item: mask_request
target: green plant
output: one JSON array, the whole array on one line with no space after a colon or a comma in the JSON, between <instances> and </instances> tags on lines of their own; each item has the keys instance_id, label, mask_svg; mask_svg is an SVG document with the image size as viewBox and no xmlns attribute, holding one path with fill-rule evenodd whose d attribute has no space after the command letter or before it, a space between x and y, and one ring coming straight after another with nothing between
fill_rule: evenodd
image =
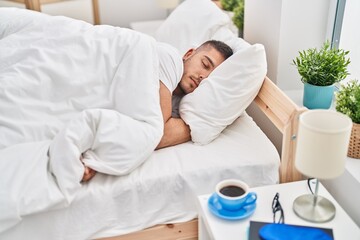
<instances>
[{"instance_id":1,"label":"green plant","mask_svg":"<svg viewBox=\"0 0 360 240\"><path fill-rule=\"evenodd\" d=\"M244 23L244 0L220 0L221 5L223 10L228 11L232 11L234 14L232 18L232 20L235 26L242 32Z\"/></svg>"},{"instance_id":2,"label":"green plant","mask_svg":"<svg viewBox=\"0 0 360 240\"><path fill-rule=\"evenodd\" d=\"M238 3L238 5L234 8L233 13L234 11L234 15L232 19L234 23L234 24L238 29L242 31L243 30L244 20L244 0L239 0Z\"/></svg>"},{"instance_id":3,"label":"green plant","mask_svg":"<svg viewBox=\"0 0 360 240\"><path fill-rule=\"evenodd\" d=\"M221 5L223 9L223 10L228 11L234 11L235 7L239 4L239 2L243 0L220 0Z\"/></svg>"},{"instance_id":4,"label":"green plant","mask_svg":"<svg viewBox=\"0 0 360 240\"><path fill-rule=\"evenodd\" d=\"M296 66L301 78L302 82L307 83L314 85L321 86L327 86L339 82L345 78L349 74L346 67L350 64L350 59L345 57L350 51L345 51L341 49L331 48L329 41L326 41L320 50L313 48L307 49L309 50L299 51L299 56L294 59L292 63Z\"/></svg>"},{"instance_id":5,"label":"green plant","mask_svg":"<svg viewBox=\"0 0 360 240\"><path fill-rule=\"evenodd\" d=\"M360 84L359 82L355 80L351 80L347 85L341 85L340 89L339 90L336 94L336 109L337 111L345 114L351 118L354 123L360 123Z\"/></svg>"}]
</instances>

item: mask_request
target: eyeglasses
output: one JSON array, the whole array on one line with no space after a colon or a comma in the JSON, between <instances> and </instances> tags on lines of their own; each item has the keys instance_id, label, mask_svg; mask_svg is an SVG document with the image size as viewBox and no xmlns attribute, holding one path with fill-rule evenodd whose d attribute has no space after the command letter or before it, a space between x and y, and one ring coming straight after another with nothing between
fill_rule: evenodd
<instances>
[{"instance_id":1,"label":"eyeglasses","mask_svg":"<svg viewBox=\"0 0 360 240\"><path fill-rule=\"evenodd\" d=\"M272 202L273 220L274 223L284 223L284 214L283 209L279 201L279 193L276 193Z\"/></svg>"}]
</instances>

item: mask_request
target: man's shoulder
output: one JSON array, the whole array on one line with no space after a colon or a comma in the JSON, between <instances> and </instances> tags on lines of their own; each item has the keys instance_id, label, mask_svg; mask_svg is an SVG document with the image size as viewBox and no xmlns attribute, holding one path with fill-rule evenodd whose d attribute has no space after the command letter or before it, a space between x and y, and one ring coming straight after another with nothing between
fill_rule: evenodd
<instances>
[{"instance_id":1,"label":"man's shoulder","mask_svg":"<svg viewBox=\"0 0 360 240\"><path fill-rule=\"evenodd\" d=\"M175 89L177 85L181 78L183 71L183 65L182 58L178 50L174 47L168 44L161 42L157 42L157 46L159 58L159 78L171 92Z\"/></svg>"},{"instance_id":2,"label":"man's shoulder","mask_svg":"<svg viewBox=\"0 0 360 240\"><path fill-rule=\"evenodd\" d=\"M161 42L157 41L156 43L158 50L163 51L176 55L180 57L180 54L178 50L173 46L167 43L163 42Z\"/></svg>"},{"instance_id":3,"label":"man's shoulder","mask_svg":"<svg viewBox=\"0 0 360 240\"><path fill-rule=\"evenodd\" d=\"M177 49L171 45L163 42L157 42L157 49L160 59L165 59L173 61L176 65L176 66L181 65L182 67L182 57Z\"/></svg>"}]
</instances>

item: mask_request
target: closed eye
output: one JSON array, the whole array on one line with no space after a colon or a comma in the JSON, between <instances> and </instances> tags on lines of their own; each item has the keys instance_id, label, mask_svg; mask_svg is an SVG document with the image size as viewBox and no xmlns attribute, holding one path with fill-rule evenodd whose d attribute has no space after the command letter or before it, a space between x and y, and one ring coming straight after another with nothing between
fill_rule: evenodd
<instances>
[{"instance_id":1,"label":"closed eye","mask_svg":"<svg viewBox=\"0 0 360 240\"><path fill-rule=\"evenodd\" d=\"M210 67L214 68L215 66L214 62L207 56L203 56L207 59L203 61L203 64L207 66L207 68L212 68Z\"/></svg>"},{"instance_id":2,"label":"closed eye","mask_svg":"<svg viewBox=\"0 0 360 240\"><path fill-rule=\"evenodd\" d=\"M202 64L205 69L208 70L210 69L210 65L207 63L203 61Z\"/></svg>"}]
</instances>

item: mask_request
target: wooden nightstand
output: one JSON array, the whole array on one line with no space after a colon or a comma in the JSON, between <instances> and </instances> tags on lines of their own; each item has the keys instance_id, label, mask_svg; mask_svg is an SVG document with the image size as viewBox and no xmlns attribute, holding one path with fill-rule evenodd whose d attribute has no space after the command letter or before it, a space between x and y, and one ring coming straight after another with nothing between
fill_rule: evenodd
<instances>
[{"instance_id":1,"label":"wooden nightstand","mask_svg":"<svg viewBox=\"0 0 360 240\"><path fill-rule=\"evenodd\" d=\"M293 201L300 195L310 193L306 181L295 182L268 186L253 188L250 190L257 193L258 196L256 209L253 215L246 219L230 221L219 218L212 214L208 208L208 200L211 194L198 196L199 222L199 240L207 240L212 239L216 240L247 239L250 220L266 222L272 222L273 217L271 205L274 196L278 192L280 196L280 202L283 208L285 217L285 223L290 224L308 226L315 226L323 228L332 228L335 240L360 239L360 229L324 187L320 183L319 190L319 195L323 196L330 200L336 207L336 214L334 219L326 223L313 223L305 221L300 218L293 212L292 207ZM354 199L354 204L357 199Z\"/></svg>"}]
</instances>

